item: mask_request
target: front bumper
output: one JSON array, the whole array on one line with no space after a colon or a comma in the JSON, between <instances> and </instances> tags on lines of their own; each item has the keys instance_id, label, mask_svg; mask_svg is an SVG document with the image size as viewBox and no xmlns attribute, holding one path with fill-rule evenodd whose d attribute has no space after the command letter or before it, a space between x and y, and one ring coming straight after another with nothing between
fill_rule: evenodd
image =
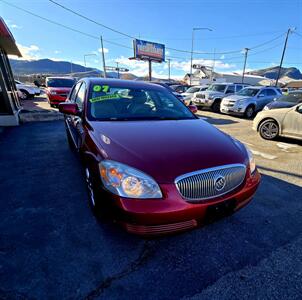
<instances>
[{"instance_id":1,"label":"front bumper","mask_svg":"<svg viewBox=\"0 0 302 300\"><path fill-rule=\"evenodd\" d=\"M221 196L213 199L197 203L190 203L181 197L174 184L162 184L161 187L164 199L147 199L143 200L122 198L117 196L112 196L114 203L117 208L117 220L128 232L141 235L156 235L172 233L186 230L194 228L203 224L211 217L212 213L209 208L221 203L234 203L232 211L236 211L248 203L252 198L260 182L260 174L256 170L253 176L247 176L243 184L235 190L226 195Z\"/></svg>"},{"instance_id":2,"label":"front bumper","mask_svg":"<svg viewBox=\"0 0 302 300\"><path fill-rule=\"evenodd\" d=\"M207 107L211 107L213 103L214 100L199 98L196 97L192 98L193 105L194 104L198 106Z\"/></svg>"},{"instance_id":3,"label":"front bumper","mask_svg":"<svg viewBox=\"0 0 302 300\"><path fill-rule=\"evenodd\" d=\"M245 112L245 108L241 107L232 106L232 107L227 106L222 103L220 107L220 111L225 114L227 114L243 116Z\"/></svg>"}]
</instances>

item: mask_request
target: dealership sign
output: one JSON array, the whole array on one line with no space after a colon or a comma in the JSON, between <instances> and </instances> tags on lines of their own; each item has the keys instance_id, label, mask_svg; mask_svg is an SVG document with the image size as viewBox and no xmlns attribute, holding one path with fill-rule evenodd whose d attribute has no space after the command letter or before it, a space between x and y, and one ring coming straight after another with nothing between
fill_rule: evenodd
<instances>
[{"instance_id":1,"label":"dealership sign","mask_svg":"<svg viewBox=\"0 0 302 300\"><path fill-rule=\"evenodd\" d=\"M145 60L149 60L161 62L165 60L165 45L151 42L142 40L135 39L133 42L134 46L134 57L137 59Z\"/></svg>"}]
</instances>

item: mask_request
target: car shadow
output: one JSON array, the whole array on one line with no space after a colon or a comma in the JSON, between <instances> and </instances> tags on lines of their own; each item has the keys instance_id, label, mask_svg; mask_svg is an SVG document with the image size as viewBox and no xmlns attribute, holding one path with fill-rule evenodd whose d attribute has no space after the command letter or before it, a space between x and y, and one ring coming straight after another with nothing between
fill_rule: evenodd
<instances>
[{"instance_id":1,"label":"car shadow","mask_svg":"<svg viewBox=\"0 0 302 300\"><path fill-rule=\"evenodd\" d=\"M208 116L204 116L200 113L199 113L195 115L199 116L198 117L208 122L213 125L226 125L238 123L238 121L235 121L230 119L226 119L221 117L217 118L215 118ZM221 114L220 116L222 116Z\"/></svg>"}]
</instances>

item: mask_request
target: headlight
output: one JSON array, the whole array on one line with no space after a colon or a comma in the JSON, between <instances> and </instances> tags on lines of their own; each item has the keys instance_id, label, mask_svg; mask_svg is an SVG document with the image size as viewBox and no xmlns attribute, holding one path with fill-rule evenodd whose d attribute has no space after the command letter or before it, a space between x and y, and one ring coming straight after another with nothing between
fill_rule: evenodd
<instances>
[{"instance_id":1,"label":"headlight","mask_svg":"<svg viewBox=\"0 0 302 300\"><path fill-rule=\"evenodd\" d=\"M213 100L214 98L214 96L209 96L208 98L209 100Z\"/></svg>"},{"instance_id":2,"label":"headlight","mask_svg":"<svg viewBox=\"0 0 302 300\"><path fill-rule=\"evenodd\" d=\"M256 169L256 165L253 155L251 151L248 147L245 146L248 154L250 169L250 173L252 174L254 173Z\"/></svg>"},{"instance_id":3,"label":"headlight","mask_svg":"<svg viewBox=\"0 0 302 300\"><path fill-rule=\"evenodd\" d=\"M267 106L265 106L263 110L269 110L269 107Z\"/></svg>"},{"instance_id":4,"label":"headlight","mask_svg":"<svg viewBox=\"0 0 302 300\"><path fill-rule=\"evenodd\" d=\"M50 94L52 95L56 95L58 93L55 91L51 91Z\"/></svg>"},{"instance_id":5,"label":"headlight","mask_svg":"<svg viewBox=\"0 0 302 300\"><path fill-rule=\"evenodd\" d=\"M151 177L140 171L124 164L109 160L103 160L99 166L101 179L106 189L113 193L122 197L131 198L138 198L142 199L151 198L162 198L162 194L160 189L157 183Z\"/></svg>"},{"instance_id":6,"label":"headlight","mask_svg":"<svg viewBox=\"0 0 302 300\"><path fill-rule=\"evenodd\" d=\"M244 100L239 100L238 103L238 105L240 105L244 104Z\"/></svg>"}]
</instances>

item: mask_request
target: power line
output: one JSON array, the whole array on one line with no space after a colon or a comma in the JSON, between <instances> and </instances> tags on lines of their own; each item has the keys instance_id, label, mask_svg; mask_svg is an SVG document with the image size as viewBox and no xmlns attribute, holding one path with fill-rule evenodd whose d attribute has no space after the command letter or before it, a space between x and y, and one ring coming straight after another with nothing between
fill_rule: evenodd
<instances>
[{"instance_id":1,"label":"power line","mask_svg":"<svg viewBox=\"0 0 302 300\"><path fill-rule=\"evenodd\" d=\"M83 35L90 38L98 40L100 39L100 37L84 32L74 28L57 22L41 16L25 9L17 6L13 4L7 2L3 0L0 0L1 1L4 3L17 9L27 13L38 18L53 24L64 28L69 30ZM132 48L128 46L107 40L104 39L107 43L132 50Z\"/></svg>"},{"instance_id":2,"label":"power line","mask_svg":"<svg viewBox=\"0 0 302 300\"><path fill-rule=\"evenodd\" d=\"M78 12L59 3L53 0L48 0L52 3L66 10L95 24L103 27L114 32L127 37L130 38L135 39L136 37L130 35L103 24L92 19L82 14L78 13ZM254 50L252 49L258 48L262 46L272 42L282 37L285 33L282 33L282 34L276 37L275 38L265 42L249 48L249 49ZM184 53L190 53L193 51L179 49L168 47L165 48L172 51L174 51ZM216 54L231 54L241 52L241 48L240 50L225 51L221 52L216 52ZM199 54L201 55L208 54L212 55L214 53L210 52L196 52L196 51L192 53L195 54Z\"/></svg>"}]
</instances>

